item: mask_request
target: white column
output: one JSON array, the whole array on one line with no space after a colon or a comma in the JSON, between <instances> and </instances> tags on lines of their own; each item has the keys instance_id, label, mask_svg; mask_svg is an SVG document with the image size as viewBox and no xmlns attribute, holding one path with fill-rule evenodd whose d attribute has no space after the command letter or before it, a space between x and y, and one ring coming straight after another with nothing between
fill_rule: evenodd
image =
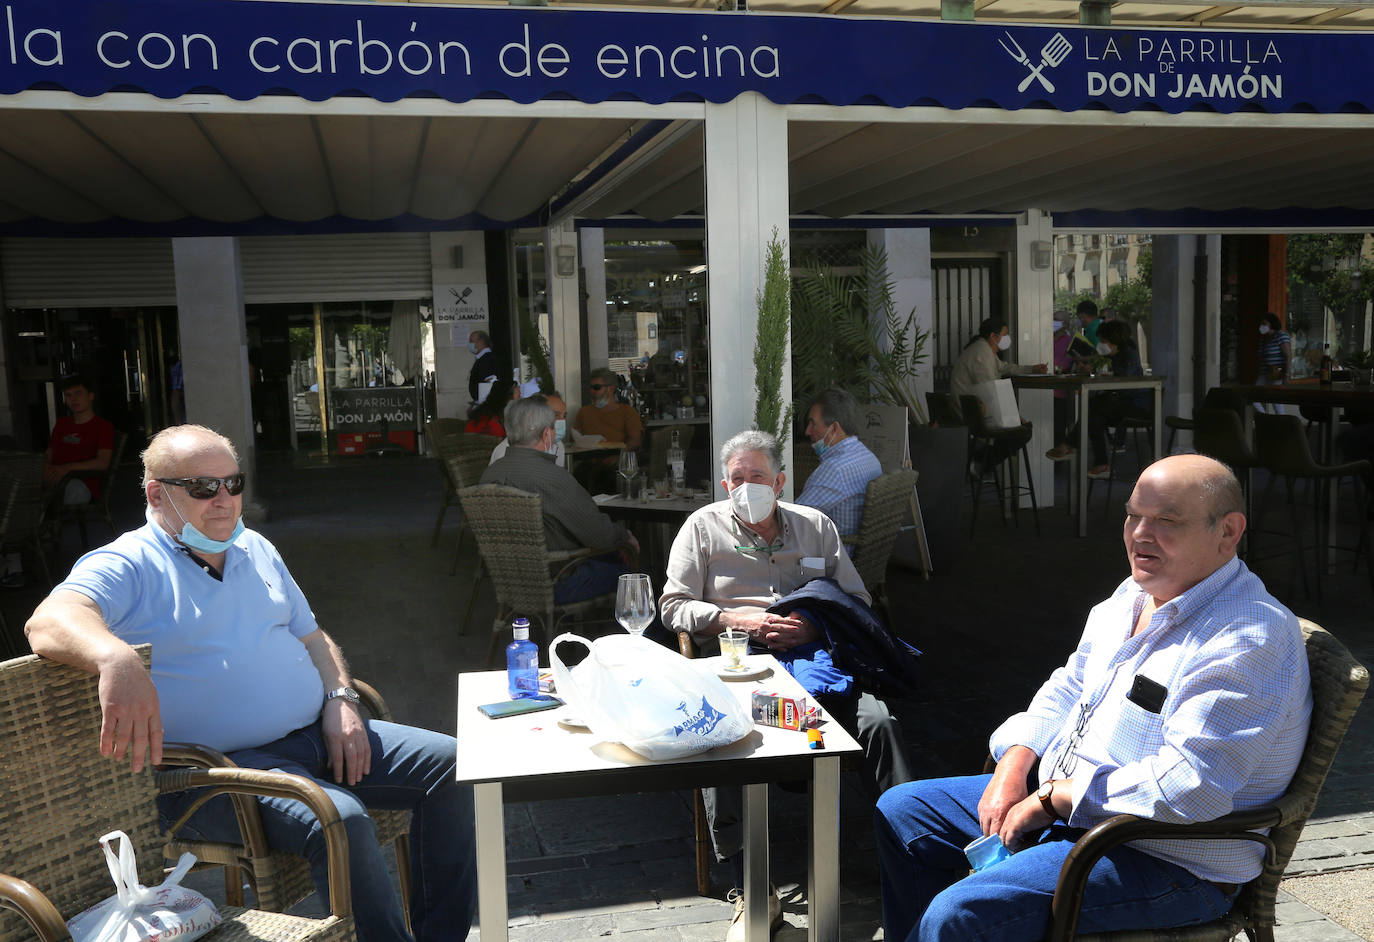
<instances>
[{"instance_id":1,"label":"white column","mask_svg":"<svg viewBox=\"0 0 1374 942\"><path fill-rule=\"evenodd\" d=\"M15 407L10 395L11 383L11 370L9 364L13 352L12 343L0 336L0 435L15 435ZM7 310L4 293L4 280L0 277L0 312Z\"/></svg>"},{"instance_id":2,"label":"white column","mask_svg":"<svg viewBox=\"0 0 1374 942\"><path fill-rule=\"evenodd\" d=\"M603 229L587 227L579 231L580 252L586 296L586 340L589 366L594 369L607 365L609 358L606 298L606 273Z\"/></svg>"},{"instance_id":3,"label":"white column","mask_svg":"<svg viewBox=\"0 0 1374 942\"><path fill-rule=\"evenodd\" d=\"M930 259L930 230L923 228L867 230L867 243L870 248L883 249L887 256L889 281L892 285L894 308L903 321L914 310L916 315L915 327L928 333L933 329L933 288ZM912 387L915 400L925 409L925 394L933 389L933 350L927 347L927 356Z\"/></svg>"},{"instance_id":4,"label":"white column","mask_svg":"<svg viewBox=\"0 0 1374 942\"><path fill-rule=\"evenodd\" d=\"M204 425L228 437L234 444L248 481L243 503L245 517L251 522L265 518L264 508L255 500L255 474L256 460L239 243L236 237L173 238L172 243L187 422Z\"/></svg>"},{"instance_id":5,"label":"white column","mask_svg":"<svg viewBox=\"0 0 1374 942\"><path fill-rule=\"evenodd\" d=\"M1152 241L1152 296L1151 365L1155 373L1166 377L1163 407L1165 414L1191 417L1196 406L1194 391L1195 372L1200 364L1205 373L1205 388L1211 388L1219 383L1220 331L1220 235L1156 235ZM1206 257L1206 281L1205 310L1196 311L1195 284L1200 253ZM1195 351L1194 326L1198 317L1206 318L1206 349ZM1175 444L1176 451L1192 447L1191 433L1183 432Z\"/></svg>"},{"instance_id":6,"label":"white column","mask_svg":"<svg viewBox=\"0 0 1374 942\"><path fill-rule=\"evenodd\" d=\"M474 358L466 346L470 330L478 328L489 331L490 321L484 235L481 231L431 232L430 241L434 321L432 325L435 353L436 416L444 418L465 417L469 404L468 378ZM518 356L511 350L510 362L519 363ZM493 344L503 344L499 338L493 338ZM478 315L480 320L462 319Z\"/></svg>"},{"instance_id":7,"label":"white column","mask_svg":"<svg viewBox=\"0 0 1374 942\"><path fill-rule=\"evenodd\" d=\"M751 91L723 104L707 103L705 124L708 281L711 378L711 454L729 437L752 426L755 401L753 356L757 324L757 302L768 243L776 228L787 261L789 230L787 127L786 110ZM790 358L783 372L781 394L783 403L791 401ZM792 497L790 477L784 498ZM719 479L719 469L713 469L712 479ZM717 484L717 497L724 496Z\"/></svg>"},{"instance_id":8,"label":"white column","mask_svg":"<svg viewBox=\"0 0 1374 942\"><path fill-rule=\"evenodd\" d=\"M1016 227L1016 253L1015 264L1016 310L1009 320L1015 335L1014 350L1015 361L1024 364L1053 364L1053 309L1054 275L1052 262L1041 270L1033 267L1032 243L1038 242L1053 245L1052 219L1048 213L1030 208L1021 216ZM1028 449L1038 503L1043 507L1053 506L1055 496L1053 465L1043 454L1053 446L1053 402L1051 394L1043 392L1023 392L1019 398L1020 410L1023 418L1033 423L1034 435ZM1029 495L1021 500L1021 506L1029 506Z\"/></svg>"},{"instance_id":9,"label":"white column","mask_svg":"<svg viewBox=\"0 0 1374 942\"><path fill-rule=\"evenodd\" d=\"M577 242L574 222L570 219L544 230L546 277L551 334L550 349L555 385L564 395L569 415L573 416L581 404L582 388L581 352L582 336L579 297ZM571 250L572 274L558 275L559 251L561 247L565 254Z\"/></svg>"}]
</instances>

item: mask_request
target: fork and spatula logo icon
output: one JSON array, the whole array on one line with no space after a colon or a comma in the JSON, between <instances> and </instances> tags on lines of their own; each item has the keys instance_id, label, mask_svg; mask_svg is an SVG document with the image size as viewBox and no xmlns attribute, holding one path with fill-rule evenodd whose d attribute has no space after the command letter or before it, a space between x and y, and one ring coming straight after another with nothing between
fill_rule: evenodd
<instances>
[{"instance_id":1,"label":"fork and spatula logo icon","mask_svg":"<svg viewBox=\"0 0 1374 942\"><path fill-rule=\"evenodd\" d=\"M1005 32L1005 41L999 39L999 44L1009 56L1029 69L1029 73L1018 85L1017 92L1024 92L1030 85L1032 81L1038 80L1047 92L1054 93L1056 88L1042 70L1059 66L1072 50L1072 44L1062 33L1056 32L1040 51L1040 62L1036 65L1009 32Z\"/></svg>"}]
</instances>

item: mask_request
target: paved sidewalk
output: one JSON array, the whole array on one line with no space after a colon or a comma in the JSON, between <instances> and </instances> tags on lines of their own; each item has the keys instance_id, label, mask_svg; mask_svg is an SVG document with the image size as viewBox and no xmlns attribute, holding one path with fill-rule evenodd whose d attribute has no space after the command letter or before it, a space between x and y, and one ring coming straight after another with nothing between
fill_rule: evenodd
<instances>
[{"instance_id":1,"label":"paved sidewalk","mask_svg":"<svg viewBox=\"0 0 1374 942\"><path fill-rule=\"evenodd\" d=\"M428 461L400 458L349 462L333 468L299 469L267 458L259 477L271 518L260 529L277 543L321 622L339 640L357 672L386 693L399 720L452 732L455 675L483 666L495 606L488 586L479 587L472 620L461 624L473 584L470 552L453 575L458 512L451 509L436 549L428 543L439 499L439 475ZM982 513L975 537L945 555L929 583L895 567L890 578L896 629L924 652L923 694L903 712L906 735L926 775L952 774L980 768L990 728L1025 702L1074 644L1088 608L1109 593L1125 574L1118 527L1095 502L1089 537L1080 541L1061 506L1041 513L1042 537L1028 524L1004 530L993 512ZM722 939L731 909L724 901L695 895L688 795L671 793L514 805L507 812L511 938L520 942L603 939L710 940ZM1292 865L1280 912L1280 942L1314 942L1374 938L1356 914L1374 909L1374 709L1366 706L1357 717ZM882 938L869 808L847 781L842 821L843 937L849 941ZM1327 579L1322 603L1302 598L1288 604L1336 633L1366 665L1374 662L1374 596L1363 570L1353 575L1347 566ZM774 937L784 942L802 939L805 925L805 824L800 797L772 790L774 879L786 889L787 926ZM18 627L42 593L35 589L0 596L9 624ZM1273 585L1286 589L1289 572L1282 559L1255 567ZM141 524L142 510L132 497L117 509L125 527ZM65 571L79 550L71 527L58 568ZM713 883L722 898L728 879L718 868ZM1276 528L1286 508L1272 508ZM1348 929L1322 912L1338 914ZM202 884L217 893L216 878Z\"/></svg>"}]
</instances>

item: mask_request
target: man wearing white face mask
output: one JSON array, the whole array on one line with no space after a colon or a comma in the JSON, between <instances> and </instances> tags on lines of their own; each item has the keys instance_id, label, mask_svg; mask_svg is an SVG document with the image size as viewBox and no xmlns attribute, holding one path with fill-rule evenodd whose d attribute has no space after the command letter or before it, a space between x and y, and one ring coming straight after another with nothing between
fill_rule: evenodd
<instances>
[{"instance_id":1,"label":"man wearing white face mask","mask_svg":"<svg viewBox=\"0 0 1374 942\"><path fill-rule=\"evenodd\" d=\"M979 325L978 332L970 341L955 363L951 375L951 395L953 408L962 415L960 402L963 395L976 395L976 387L980 384L1013 375L1048 372L1045 363L1028 366L1003 361L998 355L1011 347L1011 339L1005 318L992 317L986 319Z\"/></svg>"},{"instance_id":2,"label":"man wearing white face mask","mask_svg":"<svg viewBox=\"0 0 1374 942\"><path fill-rule=\"evenodd\" d=\"M358 938L366 942L446 939L465 935L475 912L472 792L455 782L456 743L448 735L364 718L343 652L319 626L301 590L270 541L242 525L243 474L229 439L198 425L167 428L153 438L143 456L147 524L84 556L25 625L34 653L99 674L102 723L99 747L103 755L129 760L133 771L162 762L163 739L199 743L225 753L239 767L283 771L307 777L329 794L347 832L352 902ZM317 822L298 802L284 798L259 798L268 844L306 856L320 895L328 897L325 842ZM391 884L367 806L411 809L412 936ZM221 795L196 810L178 833L187 840L241 841L233 805ZM165 827L192 808L196 793L173 793L157 799ZM133 645L152 643L152 669L145 669Z\"/></svg>"},{"instance_id":3,"label":"man wearing white face mask","mask_svg":"<svg viewBox=\"0 0 1374 942\"><path fill-rule=\"evenodd\" d=\"M704 649L714 649L716 635L728 628L745 630L755 644L787 657L808 645L827 645L827 634L803 614L770 612L781 600L827 577L838 586L836 593L859 599L866 607L871 600L840 539L837 527L827 516L812 508L777 501L785 480L775 437L753 429L732 437L720 450L726 498L694 512L678 532L670 553L660 611L669 631L688 631ZM864 691L848 702L846 716L826 704L832 715L849 729L863 745L873 786L879 791L914 778L899 725L882 700ZM731 864L737 888L742 882L741 797L737 787L703 790L716 857ZM742 896L735 892L736 916L725 939L743 939ZM782 917L775 897L769 901L770 915Z\"/></svg>"}]
</instances>

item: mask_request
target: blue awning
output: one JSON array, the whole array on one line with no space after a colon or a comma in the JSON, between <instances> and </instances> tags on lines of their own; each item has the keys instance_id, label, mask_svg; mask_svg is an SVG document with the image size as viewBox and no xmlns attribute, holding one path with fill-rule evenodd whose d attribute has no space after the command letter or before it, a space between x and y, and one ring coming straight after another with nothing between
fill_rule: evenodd
<instances>
[{"instance_id":1,"label":"blue awning","mask_svg":"<svg viewBox=\"0 0 1374 942\"><path fill-rule=\"evenodd\" d=\"M1368 113L1374 105L1374 80L1368 67L1374 37L1362 33L1088 28L785 15L345 4L254 0L62 0L6 0L0 25L0 94L48 87L93 97L110 91L138 90L166 99L210 91L241 100L284 94L316 101L357 95L388 103L413 96L460 102L492 97L516 101L726 101L750 90L777 102L1057 110Z\"/></svg>"}]
</instances>

